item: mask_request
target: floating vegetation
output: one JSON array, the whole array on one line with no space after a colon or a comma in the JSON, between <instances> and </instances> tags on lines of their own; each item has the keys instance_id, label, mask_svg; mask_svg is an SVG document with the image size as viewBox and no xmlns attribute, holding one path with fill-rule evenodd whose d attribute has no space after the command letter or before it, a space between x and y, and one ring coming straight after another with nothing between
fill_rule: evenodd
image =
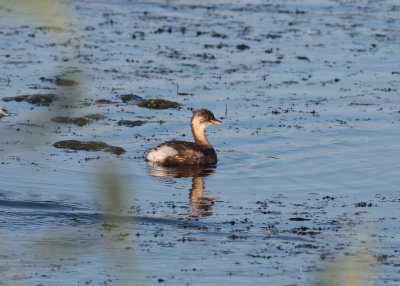
<instances>
[{"instance_id":1,"label":"floating vegetation","mask_svg":"<svg viewBox=\"0 0 400 286\"><path fill-rule=\"evenodd\" d=\"M267 34L264 36L268 39L273 39L282 38L282 36L278 34L274 34L270 33L268 34Z\"/></svg>"},{"instance_id":2,"label":"floating vegetation","mask_svg":"<svg viewBox=\"0 0 400 286\"><path fill-rule=\"evenodd\" d=\"M102 226L104 230L108 230L108 231L113 229L121 227L117 224L111 223L109 223L105 221L104 221L102 225L100 226Z\"/></svg>"},{"instance_id":3,"label":"floating vegetation","mask_svg":"<svg viewBox=\"0 0 400 286\"><path fill-rule=\"evenodd\" d=\"M62 32L64 31L64 29L60 27L56 26L41 26L36 28L39 30L44 31Z\"/></svg>"},{"instance_id":4,"label":"floating vegetation","mask_svg":"<svg viewBox=\"0 0 400 286\"><path fill-rule=\"evenodd\" d=\"M144 123L145 123L144 121L140 120L130 121L132 120L120 120L119 122L118 120L118 125L121 126L133 127L140 126Z\"/></svg>"},{"instance_id":5,"label":"floating vegetation","mask_svg":"<svg viewBox=\"0 0 400 286\"><path fill-rule=\"evenodd\" d=\"M3 101L8 102L8 101L27 102L31 104L37 105L40 106L49 106L53 101L57 100L57 96L54 94L37 94L35 95L23 95L12 97L7 97L3 98Z\"/></svg>"},{"instance_id":6,"label":"floating vegetation","mask_svg":"<svg viewBox=\"0 0 400 286\"><path fill-rule=\"evenodd\" d=\"M79 83L75 81L70 79L60 78L56 77L55 79L43 77L40 78L41 81L45 81L49 82L54 83L59 86L73 86L78 84Z\"/></svg>"},{"instance_id":7,"label":"floating vegetation","mask_svg":"<svg viewBox=\"0 0 400 286\"><path fill-rule=\"evenodd\" d=\"M55 117L50 120L57 123L72 124L74 124L82 127L82 126L92 123L90 122L101 120L106 118L106 116L99 114L92 114L84 116L72 118L68 117Z\"/></svg>"},{"instance_id":8,"label":"floating vegetation","mask_svg":"<svg viewBox=\"0 0 400 286\"><path fill-rule=\"evenodd\" d=\"M371 207L373 206L372 203L368 203L363 201L353 204L356 206L354 207Z\"/></svg>"},{"instance_id":9,"label":"floating vegetation","mask_svg":"<svg viewBox=\"0 0 400 286\"><path fill-rule=\"evenodd\" d=\"M139 101L143 100L142 97L139 96L134 94L122 94L124 95L120 95L121 100L125 103L129 101Z\"/></svg>"},{"instance_id":10,"label":"floating vegetation","mask_svg":"<svg viewBox=\"0 0 400 286\"><path fill-rule=\"evenodd\" d=\"M97 104L111 104L112 102L111 100L105 99L99 99L94 102Z\"/></svg>"},{"instance_id":11,"label":"floating vegetation","mask_svg":"<svg viewBox=\"0 0 400 286\"><path fill-rule=\"evenodd\" d=\"M53 144L54 147L59 148L74 150L95 151L103 151L112 153L118 155L119 155L126 152L125 151L122 147L112 146L100 141L88 141L68 140L62 140L64 141L59 141Z\"/></svg>"},{"instance_id":12,"label":"floating vegetation","mask_svg":"<svg viewBox=\"0 0 400 286\"><path fill-rule=\"evenodd\" d=\"M195 56L203 60L214 60L216 59L214 55L205 53L198 53L200 54L196 54Z\"/></svg>"},{"instance_id":13,"label":"floating vegetation","mask_svg":"<svg viewBox=\"0 0 400 286\"><path fill-rule=\"evenodd\" d=\"M86 115L85 118L88 118L90 120L101 120L106 118L106 116L101 114L89 114L91 115Z\"/></svg>"},{"instance_id":14,"label":"floating vegetation","mask_svg":"<svg viewBox=\"0 0 400 286\"><path fill-rule=\"evenodd\" d=\"M216 38L220 38L224 39L229 37L228 36L227 34L223 34L215 32L213 32L211 36Z\"/></svg>"},{"instance_id":15,"label":"floating vegetation","mask_svg":"<svg viewBox=\"0 0 400 286\"><path fill-rule=\"evenodd\" d=\"M148 100L143 100L137 104L139 105L137 106L152 109L161 109L176 108L182 105L181 104L176 102L175 102L162 99L150 99Z\"/></svg>"},{"instance_id":16,"label":"floating vegetation","mask_svg":"<svg viewBox=\"0 0 400 286\"><path fill-rule=\"evenodd\" d=\"M239 50L243 50L241 51L246 50L251 48L247 45L245 44L244 44L240 44L235 47Z\"/></svg>"},{"instance_id":17,"label":"floating vegetation","mask_svg":"<svg viewBox=\"0 0 400 286\"><path fill-rule=\"evenodd\" d=\"M304 56L297 56L296 58L299 60L307 61L310 62L310 59L308 57Z\"/></svg>"}]
</instances>

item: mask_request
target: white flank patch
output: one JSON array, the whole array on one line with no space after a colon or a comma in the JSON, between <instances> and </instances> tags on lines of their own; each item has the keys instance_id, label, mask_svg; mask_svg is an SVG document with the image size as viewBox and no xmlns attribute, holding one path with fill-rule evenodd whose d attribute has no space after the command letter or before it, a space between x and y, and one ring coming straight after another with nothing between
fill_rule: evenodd
<instances>
[{"instance_id":1,"label":"white flank patch","mask_svg":"<svg viewBox=\"0 0 400 286\"><path fill-rule=\"evenodd\" d=\"M149 161L162 163L166 158L171 157L177 154L178 152L172 148L164 145L164 146L159 147L151 149L147 155L147 160Z\"/></svg>"}]
</instances>

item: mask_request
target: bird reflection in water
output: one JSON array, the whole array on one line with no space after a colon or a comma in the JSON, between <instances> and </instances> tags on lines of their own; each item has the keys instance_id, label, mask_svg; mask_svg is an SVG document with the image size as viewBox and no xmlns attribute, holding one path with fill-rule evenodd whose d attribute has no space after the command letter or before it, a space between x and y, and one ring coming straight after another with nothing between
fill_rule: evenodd
<instances>
[{"instance_id":1,"label":"bird reflection in water","mask_svg":"<svg viewBox=\"0 0 400 286\"><path fill-rule=\"evenodd\" d=\"M205 187L204 178L208 176L213 173L216 167L215 165L199 166L188 166L166 167L160 166L156 164L149 163L150 169L150 175L157 177L170 177L177 178L188 177L192 177L192 186L189 193L189 197L191 206L191 216L208 216L212 215L212 207L214 204L215 198L204 197L204 193Z\"/></svg>"}]
</instances>

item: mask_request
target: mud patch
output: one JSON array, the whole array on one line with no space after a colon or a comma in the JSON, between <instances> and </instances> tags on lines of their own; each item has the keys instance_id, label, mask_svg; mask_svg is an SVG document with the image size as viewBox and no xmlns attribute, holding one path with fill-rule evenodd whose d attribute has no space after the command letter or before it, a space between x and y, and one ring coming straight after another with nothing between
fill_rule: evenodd
<instances>
[{"instance_id":1,"label":"mud patch","mask_svg":"<svg viewBox=\"0 0 400 286\"><path fill-rule=\"evenodd\" d=\"M140 126L145 123L144 121L140 120L130 121L132 120L121 120L116 123L120 126L134 127L139 126Z\"/></svg>"},{"instance_id":2,"label":"mud patch","mask_svg":"<svg viewBox=\"0 0 400 286\"><path fill-rule=\"evenodd\" d=\"M72 118L68 117L55 117L50 120L57 123L71 124L74 124L81 127L89 124L95 121L101 120L106 118L106 116L99 114L92 114L84 116Z\"/></svg>"},{"instance_id":3,"label":"mud patch","mask_svg":"<svg viewBox=\"0 0 400 286\"><path fill-rule=\"evenodd\" d=\"M133 94L122 94L124 95L120 95L121 100L125 103L130 101L137 102L144 100L140 96Z\"/></svg>"},{"instance_id":4,"label":"mud patch","mask_svg":"<svg viewBox=\"0 0 400 286\"><path fill-rule=\"evenodd\" d=\"M53 79L54 78L51 78L41 77L40 80L45 82L49 82L55 84L59 86L73 86L78 85L78 82L75 81L70 79L62 78L57 77Z\"/></svg>"},{"instance_id":5,"label":"mud patch","mask_svg":"<svg viewBox=\"0 0 400 286\"><path fill-rule=\"evenodd\" d=\"M181 104L180 103L162 99L151 99L147 100L144 100L138 103L137 105L140 107L151 109L162 109L177 108L181 106Z\"/></svg>"},{"instance_id":6,"label":"mud patch","mask_svg":"<svg viewBox=\"0 0 400 286\"><path fill-rule=\"evenodd\" d=\"M54 147L58 148L74 150L79 151L79 150L90 151L103 151L112 153L118 155L122 154L126 152L122 147L113 146L109 145L106 143L98 141L87 141L69 140L65 140L63 141L59 141L53 144Z\"/></svg>"},{"instance_id":7,"label":"mud patch","mask_svg":"<svg viewBox=\"0 0 400 286\"><path fill-rule=\"evenodd\" d=\"M39 106L49 106L53 101L57 100L57 96L54 94L38 94L34 95L23 95L12 97L7 97L3 98L3 101L7 102L11 101L22 102L26 102Z\"/></svg>"},{"instance_id":8,"label":"mud patch","mask_svg":"<svg viewBox=\"0 0 400 286\"><path fill-rule=\"evenodd\" d=\"M104 99L99 99L94 102L97 104L111 104L115 102L110 101L112 100Z\"/></svg>"},{"instance_id":9,"label":"mud patch","mask_svg":"<svg viewBox=\"0 0 400 286\"><path fill-rule=\"evenodd\" d=\"M245 50L250 49L250 47L248 45L244 44L240 44L236 46L237 49L242 51Z\"/></svg>"}]
</instances>

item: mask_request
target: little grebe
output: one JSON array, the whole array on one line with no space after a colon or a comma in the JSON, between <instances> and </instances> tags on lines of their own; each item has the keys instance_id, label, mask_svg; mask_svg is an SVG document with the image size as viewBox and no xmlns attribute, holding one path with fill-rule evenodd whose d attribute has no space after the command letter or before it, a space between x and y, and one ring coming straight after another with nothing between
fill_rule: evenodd
<instances>
[{"instance_id":1,"label":"little grebe","mask_svg":"<svg viewBox=\"0 0 400 286\"><path fill-rule=\"evenodd\" d=\"M150 149L146 157L147 161L151 161L163 166L194 165L200 165L213 164L217 162L217 155L213 147L207 139L204 130L206 126L213 124L222 124L222 122L216 119L213 113L206 109L201 109L196 111L195 111L191 120L191 127L195 143L191 142L173 140L165 142L154 148Z\"/></svg>"}]
</instances>

